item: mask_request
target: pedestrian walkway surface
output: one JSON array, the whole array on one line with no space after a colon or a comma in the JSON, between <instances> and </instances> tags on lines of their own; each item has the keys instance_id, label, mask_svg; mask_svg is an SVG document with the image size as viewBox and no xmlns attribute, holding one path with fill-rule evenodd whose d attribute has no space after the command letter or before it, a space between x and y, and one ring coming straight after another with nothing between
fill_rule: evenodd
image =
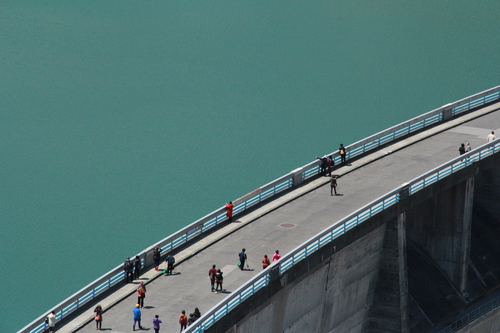
<instances>
[{"instance_id":1,"label":"pedestrian walkway surface","mask_svg":"<svg viewBox=\"0 0 500 333\"><path fill-rule=\"evenodd\" d=\"M500 112L487 113L486 107L482 116L477 117L478 112L458 118L380 150L337 169L333 173L341 176L338 180L338 195L331 196L327 177L322 177L304 185L295 190L244 216L236 216L236 220L175 255L177 263L173 276L165 276L153 270L145 272L140 279L147 284L145 306L142 310L142 322L143 330L153 331L152 320L157 313L163 322L160 333L179 332L178 318L183 309L188 316L198 306L202 315L224 298L262 270L261 261L265 253L271 258L276 249L285 254L347 215L412 179L458 156L458 149L461 143L469 142L474 149L486 142L485 137L493 130L500 132ZM132 332L133 317L132 312L137 301L136 290L139 280L125 286L100 303L105 311L101 329L115 333ZM59 332L92 332L96 331L92 309L57 330ZM214 264L224 272L224 293L211 292L208 271ZM249 268L243 271L237 267L238 255L242 248L246 248ZM500 103L489 107L489 111L499 109Z\"/></svg>"}]
</instances>

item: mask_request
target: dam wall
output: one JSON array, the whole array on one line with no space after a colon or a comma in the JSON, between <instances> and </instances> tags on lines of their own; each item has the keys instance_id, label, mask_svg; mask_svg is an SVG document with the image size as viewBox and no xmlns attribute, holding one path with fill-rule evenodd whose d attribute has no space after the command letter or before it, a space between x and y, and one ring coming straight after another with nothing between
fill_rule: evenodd
<instances>
[{"instance_id":1,"label":"dam wall","mask_svg":"<svg viewBox=\"0 0 500 333\"><path fill-rule=\"evenodd\" d=\"M464 167L416 191L414 184L432 179L424 175L421 180L397 189L398 202L329 242L281 273L279 264L272 266L269 275L269 283L203 331L208 332L322 332L425 332L497 287L500 283L495 277L488 282L486 277L497 274L498 265L491 265L489 269L481 269L481 260L470 253L485 251L486 241L476 232L497 221L483 218L496 216L499 191L493 190L499 181L500 154L492 154L485 158L474 162L457 159L451 165L463 163ZM482 325L490 327L484 332L493 331L496 322L488 319ZM491 257L500 258L500 250L487 249ZM498 232L499 225L490 232Z\"/></svg>"}]
</instances>

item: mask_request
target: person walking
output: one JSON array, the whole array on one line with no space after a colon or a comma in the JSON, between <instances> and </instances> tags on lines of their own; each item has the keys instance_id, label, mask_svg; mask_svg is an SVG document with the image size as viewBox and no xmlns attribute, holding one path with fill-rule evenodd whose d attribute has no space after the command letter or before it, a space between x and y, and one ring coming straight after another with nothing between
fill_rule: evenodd
<instances>
[{"instance_id":1,"label":"person walking","mask_svg":"<svg viewBox=\"0 0 500 333\"><path fill-rule=\"evenodd\" d=\"M471 151L471 146L469 142L467 142L466 147L465 149L466 153Z\"/></svg>"},{"instance_id":2,"label":"person walking","mask_svg":"<svg viewBox=\"0 0 500 333\"><path fill-rule=\"evenodd\" d=\"M137 256L135 257L134 266L134 279L139 279L140 275L141 263L139 256Z\"/></svg>"},{"instance_id":3,"label":"person walking","mask_svg":"<svg viewBox=\"0 0 500 333\"><path fill-rule=\"evenodd\" d=\"M463 142L459 148L459 154L462 155L466 152L465 145Z\"/></svg>"},{"instance_id":4,"label":"person walking","mask_svg":"<svg viewBox=\"0 0 500 333\"><path fill-rule=\"evenodd\" d=\"M327 157L326 155L322 157L317 157L315 158L320 160L320 174L321 176L325 176L326 175L327 163Z\"/></svg>"},{"instance_id":5,"label":"person walking","mask_svg":"<svg viewBox=\"0 0 500 333\"><path fill-rule=\"evenodd\" d=\"M267 268L270 264L270 261L267 255L264 255L264 257L262 261L262 265L263 269Z\"/></svg>"},{"instance_id":6,"label":"person walking","mask_svg":"<svg viewBox=\"0 0 500 333\"><path fill-rule=\"evenodd\" d=\"M174 256L170 253L169 253L166 258L167 267L166 274L167 275L172 275L173 270L174 268L175 260Z\"/></svg>"},{"instance_id":7,"label":"person walking","mask_svg":"<svg viewBox=\"0 0 500 333\"><path fill-rule=\"evenodd\" d=\"M179 318L180 330L181 333L183 329L186 329L188 321L187 317L185 313L185 310L182 310L181 314Z\"/></svg>"},{"instance_id":8,"label":"person walking","mask_svg":"<svg viewBox=\"0 0 500 333\"><path fill-rule=\"evenodd\" d=\"M486 141L487 143L495 140L496 138L494 134L494 131L491 131L491 132L487 137Z\"/></svg>"},{"instance_id":9,"label":"person walking","mask_svg":"<svg viewBox=\"0 0 500 333\"><path fill-rule=\"evenodd\" d=\"M337 190L336 192L337 184L337 178L336 176L332 176L330 181L331 189L331 196L333 196L333 193L334 191L336 196L337 194Z\"/></svg>"},{"instance_id":10,"label":"person walking","mask_svg":"<svg viewBox=\"0 0 500 333\"><path fill-rule=\"evenodd\" d=\"M240 253L239 252L240 268L242 270L244 270L244 266L245 262L247 259L246 249L244 247Z\"/></svg>"},{"instance_id":11,"label":"person walking","mask_svg":"<svg viewBox=\"0 0 500 333\"><path fill-rule=\"evenodd\" d=\"M161 255L161 251L159 247L158 246L154 248L153 253L153 257L155 269L157 272L159 269Z\"/></svg>"},{"instance_id":12,"label":"person walking","mask_svg":"<svg viewBox=\"0 0 500 333\"><path fill-rule=\"evenodd\" d=\"M188 324L188 326L195 322L195 321L201 317L201 314L198 308L196 307L194 311L194 312L189 315Z\"/></svg>"},{"instance_id":13,"label":"person walking","mask_svg":"<svg viewBox=\"0 0 500 333\"><path fill-rule=\"evenodd\" d=\"M142 309L144 306L144 300L146 292L146 286L145 286L143 281L141 281L137 289L138 296L138 300L137 302L140 306Z\"/></svg>"},{"instance_id":14,"label":"person walking","mask_svg":"<svg viewBox=\"0 0 500 333\"><path fill-rule=\"evenodd\" d=\"M211 286L211 291L214 292L214 286L217 272L216 267L216 266L215 263L209 271L208 274L210 280Z\"/></svg>"},{"instance_id":15,"label":"person walking","mask_svg":"<svg viewBox=\"0 0 500 333\"><path fill-rule=\"evenodd\" d=\"M135 327L137 323L140 329L142 329L141 322L141 314L140 305L138 304L137 303L133 311L134 319L133 327L133 331L135 331Z\"/></svg>"},{"instance_id":16,"label":"person walking","mask_svg":"<svg viewBox=\"0 0 500 333\"><path fill-rule=\"evenodd\" d=\"M216 279L216 294L219 289L222 293L223 277L223 272L219 269L218 269L215 277Z\"/></svg>"},{"instance_id":17,"label":"person walking","mask_svg":"<svg viewBox=\"0 0 500 333\"><path fill-rule=\"evenodd\" d=\"M274 262L278 261L281 257L280 253L279 255L279 250L276 250L274 255L273 256L273 262Z\"/></svg>"},{"instance_id":18,"label":"person walking","mask_svg":"<svg viewBox=\"0 0 500 333\"><path fill-rule=\"evenodd\" d=\"M346 163L346 150L342 143L341 142L339 149L339 154L341 158L341 162L345 167Z\"/></svg>"},{"instance_id":19,"label":"person walking","mask_svg":"<svg viewBox=\"0 0 500 333\"><path fill-rule=\"evenodd\" d=\"M328 173L331 178L331 173L333 168L335 164L335 162L333 158L333 155L330 155L327 160Z\"/></svg>"},{"instance_id":20,"label":"person walking","mask_svg":"<svg viewBox=\"0 0 500 333\"><path fill-rule=\"evenodd\" d=\"M123 265L123 269L125 273L126 284L127 283L132 283L133 281L133 264L129 257L127 257L126 260Z\"/></svg>"},{"instance_id":21,"label":"person walking","mask_svg":"<svg viewBox=\"0 0 500 333\"><path fill-rule=\"evenodd\" d=\"M55 311L51 311L53 312L49 313L45 320L46 324L48 324L48 331L49 333L53 333L55 332L56 318Z\"/></svg>"},{"instance_id":22,"label":"person walking","mask_svg":"<svg viewBox=\"0 0 500 333\"><path fill-rule=\"evenodd\" d=\"M226 215L228 219L229 222L232 222L233 212L234 205L233 204L231 200L230 202L226 203L225 207L226 209Z\"/></svg>"},{"instance_id":23,"label":"person walking","mask_svg":"<svg viewBox=\"0 0 500 333\"><path fill-rule=\"evenodd\" d=\"M162 320L159 319L159 315L157 314L156 314L154 319L153 320L153 328L155 332L155 333L159 333L160 327L161 322L162 324Z\"/></svg>"},{"instance_id":24,"label":"person walking","mask_svg":"<svg viewBox=\"0 0 500 333\"><path fill-rule=\"evenodd\" d=\"M94 308L95 317L94 317L96 325L96 330L101 330L102 328L102 315L103 311L101 305L97 305L95 309Z\"/></svg>"}]
</instances>

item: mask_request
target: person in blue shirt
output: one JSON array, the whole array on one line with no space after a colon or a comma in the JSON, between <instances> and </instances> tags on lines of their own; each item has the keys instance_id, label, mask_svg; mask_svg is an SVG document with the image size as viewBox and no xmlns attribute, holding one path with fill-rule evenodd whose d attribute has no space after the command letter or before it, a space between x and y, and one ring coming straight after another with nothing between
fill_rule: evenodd
<instances>
[{"instance_id":1,"label":"person in blue shirt","mask_svg":"<svg viewBox=\"0 0 500 333\"><path fill-rule=\"evenodd\" d=\"M136 322L139 326L139 329L142 329L141 322L141 314L140 305L138 304L137 303L133 311L134 317L133 331L135 331Z\"/></svg>"},{"instance_id":2,"label":"person in blue shirt","mask_svg":"<svg viewBox=\"0 0 500 333\"><path fill-rule=\"evenodd\" d=\"M244 270L244 266L246 259L247 261L247 256L245 252L246 251L244 247L240 253L239 252L240 265L240 269L243 270Z\"/></svg>"}]
</instances>

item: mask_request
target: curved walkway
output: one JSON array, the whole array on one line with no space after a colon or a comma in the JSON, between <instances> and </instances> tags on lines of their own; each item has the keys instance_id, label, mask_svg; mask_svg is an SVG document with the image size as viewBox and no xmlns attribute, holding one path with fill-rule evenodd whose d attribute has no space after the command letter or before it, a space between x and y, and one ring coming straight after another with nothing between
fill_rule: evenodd
<instances>
[{"instance_id":1,"label":"curved walkway","mask_svg":"<svg viewBox=\"0 0 500 333\"><path fill-rule=\"evenodd\" d=\"M469 141L474 148L484 144L487 134L492 130L500 132L500 112L490 112L500 107L498 103L473 114L464 116L428 130L355 161L350 165L336 169L334 173L339 175L337 196L331 196L327 177L315 180L238 219L175 255L178 264L172 276L164 276L151 269L140 277L147 285L147 294L142 314L144 330L153 331L152 320L157 313L163 321L160 333L179 332L178 318L182 309L188 314L198 307L202 314L215 305L227 294L245 282L262 269L260 262L264 253L271 257L275 250L286 253L353 211L413 178L457 156L460 143ZM102 329L115 333L132 332L132 311L137 301L135 290L139 281L125 286L101 302L104 309ZM91 310L62 327L58 327L58 332L94 332L93 312ZM207 274L213 263L224 272L224 293L211 293ZM250 270L241 271L237 268L238 254L243 246L247 249Z\"/></svg>"}]
</instances>

